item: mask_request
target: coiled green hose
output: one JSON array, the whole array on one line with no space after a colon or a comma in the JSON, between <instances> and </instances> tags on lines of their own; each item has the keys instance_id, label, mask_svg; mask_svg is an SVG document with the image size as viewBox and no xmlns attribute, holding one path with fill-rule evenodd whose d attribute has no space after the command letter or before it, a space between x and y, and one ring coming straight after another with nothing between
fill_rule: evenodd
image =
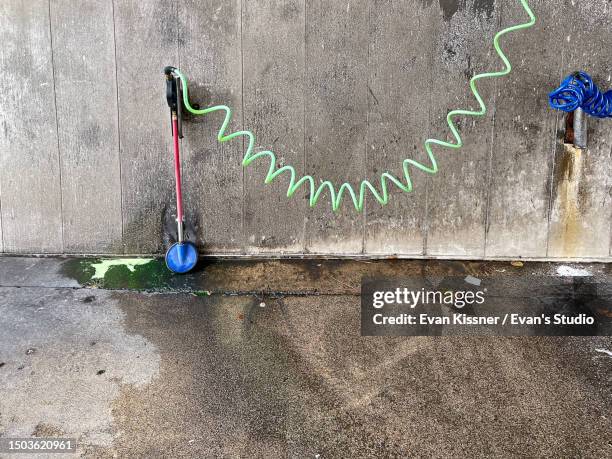
<instances>
[{"instance_id":1,"label":"coiled green hose","mask_svg":"<svg viewBox=\"0 0 612 459\"><path fill-rule=\"evenodd\" d=\"M506 67L502 70L497 72L484 73L473 76L470 81L470 88L480 107L479 111L462 110L462 109L450 111L447 116L447 122L456 143L452 143L435 139L427 139L424 144L431 164L426 165L409 158L403 161L404 182L388 172L384 172L380 178L381 189L380 193L370 181L363 180L359 188L359 197L348 182L342 183L337 191L331 181L323 181L317 188L313 176L305 175L296 181L296 171L290 164L276 169L276 155L271 151L261 151L254 153L255 141L255 136L252 132L244 130L226 134L227 129L232 119L232 111L228 106L222 105L213 106L202 110L194 109L189 102L187 79L179 69L174 70L182 81L184 106L194 115L204 115L220 111L225 112L225 117L217 135L218 142L222 143L243 136L248 138L248 146L242 161L243 168L247 166L257 159L268 156L270 160L270 164L265 180L266 185L286 171L291 175L286 197L291 197L303 183L308 182L310 187L309 199L311 207L315 206L325 189L329 190L333 211L338 211L344 193L348 192L353 202L355 209L359 212L363 210L366 190L370 190L375 199L382 205L387 204L389 197L387 185L387 179L404 192L411 192L413 188L410 172L412 166L429 174L435 174L438 170L437 162L432 151L432 144L454 149L458 149L463 146L463 142L452 119L458 116L484 116L487 109L476 87L476 82L481 79L505 76L511 72L512 68L511 64L501 49L499 43L500 38L506 34L515 31L532 27L536 22L536 18L529 6L527 0L519 0L529 17L529 22L509 27L497 33L493 39L494 48Z\"/></svg>"}]
</instances>

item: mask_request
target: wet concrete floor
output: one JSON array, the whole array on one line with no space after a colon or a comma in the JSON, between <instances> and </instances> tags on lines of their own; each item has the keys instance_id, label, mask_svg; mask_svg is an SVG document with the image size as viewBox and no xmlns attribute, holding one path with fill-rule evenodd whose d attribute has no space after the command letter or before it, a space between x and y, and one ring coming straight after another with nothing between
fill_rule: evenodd
<instances>
[{"instance_id":1,"label":"wet concrete floor","mask_svg":"<svg viewBox=\"0 0 612 459\"><path fill-rule=\"evenodd\" d=\"M612 279L612 266L599 264L572 266L530 263L519 266L503 263L305 260L301 261L208 261L192 276L168 276L160 267L114 266L96 276L96 260L6 257L0 259L0 436L61 436L77 438L79 457L367 457L562 456L609 457L612 453L611 387L612 337L513 337L360 337L359 290L361 277L434 273L481 276L552 276L584 272L602 279Z\"/></svg>"}]
</instances>

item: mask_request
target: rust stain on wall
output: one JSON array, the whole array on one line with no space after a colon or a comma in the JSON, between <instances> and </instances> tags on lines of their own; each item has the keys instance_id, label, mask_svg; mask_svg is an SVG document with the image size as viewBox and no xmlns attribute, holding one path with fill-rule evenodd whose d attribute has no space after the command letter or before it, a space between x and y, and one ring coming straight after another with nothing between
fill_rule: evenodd
<instances>
[{"instance_id":1,"label":"rust stain on wall","mask_svg":"<svg viewBox=\"0 0 612 459\"><path fill-rule=\"evenodd\" d=\"M563 144L563 151L555 177L554 186L553 219L555 223L552 227L551 240L550 244L553 251L562 256L570 257L575 255L580 245L583 229L579 194L584 151L569 144Z\"/></svg>"}]
</instances>

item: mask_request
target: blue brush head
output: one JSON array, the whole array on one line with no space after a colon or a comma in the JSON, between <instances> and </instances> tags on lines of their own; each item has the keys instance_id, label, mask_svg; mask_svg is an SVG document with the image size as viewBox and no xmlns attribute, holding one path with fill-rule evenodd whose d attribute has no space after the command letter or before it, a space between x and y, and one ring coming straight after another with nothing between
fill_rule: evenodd
<instances>
[{"instance_id":1,"label":"blue brush head","mask_svg":"<svg viewBox=\"0 0 612 459\"><path fill-rule=\"evenodd\" d=\"M181 243L175 243L167 250L165 258L166 264L169 269L175 273L183 274L188 272L194 268L198 260L198 251L195 245L190 242L185 242Z\"/></svg>"}]
</instances>

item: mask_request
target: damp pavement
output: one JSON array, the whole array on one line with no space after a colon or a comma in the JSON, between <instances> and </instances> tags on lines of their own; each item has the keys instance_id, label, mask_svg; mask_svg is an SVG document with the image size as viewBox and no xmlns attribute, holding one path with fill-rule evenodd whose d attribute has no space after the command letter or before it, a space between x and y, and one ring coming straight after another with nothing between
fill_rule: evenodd
<instances>
[{"instance_id":1,"label":"damp pavement","mask_svg":"<svg viewBox=\"0 0 612 459\"><path fill-rule=\"evenodd\" d=\"M612 453L611 377L612 341L611 337L360 337L360 280L368 276L445 275L529 277L586 275L612 280L611 264L560 265L545 263L402 261L275 260L263 261L214 260L202 262L197 272L186 276L171 276L160 261L3 257L0 261L0 437L72 437L79 443L75 457L314 457L369 457L450 456L609 457Z\"/></svg>"}]
</instances>

